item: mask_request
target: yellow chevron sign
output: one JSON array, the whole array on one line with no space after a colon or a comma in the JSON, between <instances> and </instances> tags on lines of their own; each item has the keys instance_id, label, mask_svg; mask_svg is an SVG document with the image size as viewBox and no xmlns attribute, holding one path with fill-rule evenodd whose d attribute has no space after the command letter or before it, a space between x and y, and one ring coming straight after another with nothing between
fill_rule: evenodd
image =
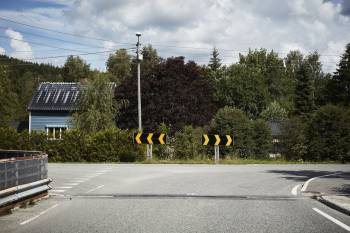
<instances>
[{"instance_id":1,"label":"yellow chevron sign","mask_svg":"<svg viewBox=\"0 0 350 233\"><path fill-rule=\"evenodd\" d=\"M203 135L204 139L203 145L208 145L209 141L209 139L208 135L205 134Z\"/></svg>"},{"instance_id":2,"label":"yellow chevron sign","mask_svg":"<svg viewBox=\"0 0 350 233\"><path fill-rule=\"evenodd\" d=\"M152 137L153 137L153 133L149 133L148 138L147 136L147 140L148 144L153 144Z\"/></svg>"},{"instance_id":3,"label":"yellow chevron sign","mask_svg":"<svg viewBox=\"0 0 350 233\"><path fill-rule=\"evenodd\" d=\"M230 146L233 140L232 139L230 135L226 135L227 141L226 146Z\"/></svg>"},{"instance_id":4,"label":"yellow chevron sign","mask_svg":"<svg viewBox=\"0 0 350 233\"><path fill-rule=\"evenodd\" d=\"M158 139L160 143L161 144L165 144L164 140L165 134L164 133L160 134L160 135Z\"/></svg>"},{"instance_id":5,"label":"yellow chevron sign","mask_svg":"<svg viewBox=\"0 0 350 233\"><path fill-rule=\"evenodd\" d=\"M220 145L220 142L221 140L219 135L214 135L216 140L214 145Z\"/></svg>"},{"instance_id":6,"label":"yellow chevron sign","mask_svg":"<svg viewBox=\"0 0 350 233\"><path fill-rule=\"evenodd\" d=\"M137 144L142 144L141 140L140 139L140 138L142 134L140 131L139 134L138 132L135 138Z\"/></svg>"},{"instance_id":7,"label":"yellow chevron sign","mask_svg":"<svg viewBox=\"0 0 350 233\"><path fill-rule=\"evenodd\" d=\"M162 144L160 145L166 144L166 134L162 133L158 134L154 133L145 133L139 132L134 134L134 142L137 144Z\"/></svg>"},{"instance_id":8,"label":"yellow chevron sign","mask_svg":"<svg viewBox=\"0 0 350 233\"><path fill-rule=\"evenodd\" d=\"M229 135L219 135L217 134L213 135L203 134L202 137L202 145L222 145L229 146L233 145L233 136Z\"/></svg>"}]
</instances>

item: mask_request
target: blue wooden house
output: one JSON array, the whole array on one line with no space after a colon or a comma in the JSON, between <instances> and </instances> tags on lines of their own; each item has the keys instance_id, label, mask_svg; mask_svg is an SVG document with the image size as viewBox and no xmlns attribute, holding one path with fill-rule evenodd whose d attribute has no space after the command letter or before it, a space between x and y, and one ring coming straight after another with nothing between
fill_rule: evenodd
<instances>
[{"instance_id":1,"label":"blue wooden house","mask_svg":"<svg viewBox=\"0 0 350 233\"><path fill-rule=\"evenodd\" d=\"M72 127L71 118L72 120L72 113L78 110L80 92L79 83L69 83L59 82L55 83L45 82L39 85L34 94L28 106L29 116L29 132L34 131L45 131L49 138L56 139L61 138L63 132Z\"/></svg>"}]
</instances>

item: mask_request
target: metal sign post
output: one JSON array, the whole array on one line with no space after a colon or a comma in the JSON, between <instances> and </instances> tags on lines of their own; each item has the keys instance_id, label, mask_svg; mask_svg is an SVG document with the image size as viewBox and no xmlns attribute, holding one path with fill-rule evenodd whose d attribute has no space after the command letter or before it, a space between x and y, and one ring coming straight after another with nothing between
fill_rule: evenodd
<instances>
[{"instance_id":1,"label":"metal sign post","mask_svg":"<svg viewBox=\"0 0 350 233\"><path fill-rule=\"evenodd\" d=\"M219 158L220 160L219 155L219 145L214 145L215 156L214 154L215 158L215 164L218 164L219 162Z\"/></svg>"},{"instance_id":2,"label":"metal sign post","mask_svg":"<svg viewBox=\"0 0 350 233\"><path fill-rule=\"evenodd\" d=\"M153 156L152 151L153 153L153 145L151 144L147 144L147 159L151 160Z\"/></svg>"}]
</instances>

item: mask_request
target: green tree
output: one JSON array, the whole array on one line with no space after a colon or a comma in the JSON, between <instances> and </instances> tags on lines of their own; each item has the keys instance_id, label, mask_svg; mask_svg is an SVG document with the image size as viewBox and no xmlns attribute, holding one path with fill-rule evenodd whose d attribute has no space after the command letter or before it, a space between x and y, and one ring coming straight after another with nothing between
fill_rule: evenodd
<instances>
[{"instance_id":1,"label":"green tree","mask_svg":"<svg viewBox=\"0 0 350 233\"><path fill-rule=\"evenodd\" d=\"M183 129L175 133L175 141L174 145L175 151L175 159L202 159L203 155L202 151L203 149L200 143L200 139L203 132L202 132L201 128L194 128L191 126L184 126Z\"/></svg>"},{"instance_id":2,"label":"green tree","mask_svg":"<svg viewBox=\"0 0 350 233\"><path fill-rule=\"evenodd\" d=\"M118 84L120 84L124 80L130 77L131 75L132 60L126 49L120 49L115 52L115 53L110 55L106 63L107 69L112 75L111 80L112 81Z\"/></svg>"},{"instance_id":3,"label":"green tree","mask_svg":"<svg viewBox=\"0 0 350 233\"><path fill-rule=\"evenodd\" d=\"M221 63L221 59L219 57L219 52L217 48L215 46L212 53L212 57L210 58L209 65L208 65L213 72L215 72L219 70L222 64Z\"/></svg>"},{"instance_id":4,"label":"green tree","mask_svg":"<svg viewBox=\"0 0 350 233\"><path fill-rule=\"evenodd\" d=\"M290 79L295 80L297 71L299 70L302 64L304 59L304 55L299 51L297 50L293 50L295 51L290 51L287 55L285 59L286 70L287 74Z\"/></svg>"},{"instance_id":5,"label":"green tree","mask_svg":"<svg viewBox=\"0 0 350 233\"><path fill-rule=\"evenodd\" d=\"M9 125L10 122L18 119L18 115L17 113L21 110L20 108L19 99L17 93L13 91L13 85L11 84L6 67L2 66L0 66L0 103L1 101L0 108L0 125L4 126Z\"/></svg>"},{"instance_id":6,"label":"green tree","mask_svg":"<svg viewBox=\"0 0 350 233\"><path fill-rule=\"evenodd\" d=\"M232 107L225 106L224 108L219 109L213 118L210 124L210 132L214 134L220 134L224 135L226 134L230 135L234 135L234 145L233 149L227 148L220 150L224 153L221 154L229 154L235 152L241 157L245 158L251 156L253 151L252 150L254 143L252 139L252 131L251 122L243 111Z\"/></svg>"},{"instance_id":7,"label":"green tree","mask_svg":"<svg viewBox=\"0 0 350 233\"><path fill-rule=\"evenodd\" d=\"M269 125L264 120L260 119L253 121L252 126L252 139L254 142L254 146L252 152L255 158L260 159L265 158L263 159L269 158L269 153L271 152L272 148L272 140L271 129Z\"/></svg>"},{"instance_id":8,"label":"green tree","mask_svg":"<svg viewBox=\"0 0 350 233\"><path fill-rule=\"evenodd\" d=\"M114 99L114 88L112 83L108 82L107 79L98 75L89 80L87 84L81 87L82 91L80 98L80 102L79 111L73 114L73 123L77 129L87 132L93 132L107 129L115 127L115 119L118 113L118 106Z\"/></svg>"},{"instance_id":9,"label":"green tree","mask_svg":"<svg viewBox=\"0 0 350 233\"><path fill-rule=\"evenodd\" d=\"M350 110L345 108L339 107L332 105L326 105L317 110L312 117L309 125L307 129L307 136L309 147L309 158L312 160L322 161L327 160L350 161Z\"/></svg>"},{"instance_id":10,"label":"green tree","mask_svg":"<svg viewBox=\"0 0 350 233\"><path fill-rule=\"evenodd\" d=\"M248 114L248 116L253 118L258 116L261 112L266 106L268 102L268 88L264 80L263 75L260 69L255 67L251 67L247 65L241 64L235 64L228 67L226 71L226 75L217 82L216 87L216 96L221 106L226 106L224 105L235 107L241 109Z\"/></svg>"},{"instance_id":11,"label":"green tree","mask_svg":"<svg viewBox=\"0 0 350 233\"><path fill-rule=\"evenodd\" d=\"M90 70L90 65L89 65L78 56L74 56L70 55L67 59L63 67L63 78L65 82L77 82L81 80L81 79L85 79L89 78Z\"/></svg>"},{"instance_id":12,"label":"green tree","mask_svg":"<svg viewBox=\"0 0 350 233\"><path fill-rule=\"evenodd\" d=\"M296 79L297 81L295 89L295 113L303 115L309 113L314 110L315 106L314 82L312 74L312 71L309 63L305 62L303 62L296 74Z\"/></svg>"},{"instance_id":13,"label":"green tree","mask_svg":"<svg viewBox=\"0 0 350 233\"><path fill-rule=\"evenodd\" d=\"M260 115L263 119L268 120L279 120L287 118L287 111L276 101L272 101L268 106L268 107L263 110Z\"/></svg>"},{"instance_id":14,"label":"green tree","mask_svg":"<svg viewBox=\"0 0 350 233\"><path fill-rule=\"evenodd\" d=\"M307 155L308 149L306 141L306 132L305 134L306 126L305 119L295 116L282 122L282 135L281 139L283 154L287 160L292 160L296 161L303 160L307 160Z\"/></svg>"},{"instance_id":15,"label":"green tree","mask_svg":"<svg viewBox=\"0 0 350 233\"><path fill-rule=\"evenodd\" d=\"M350 106L350 43L348 44L347 44L345 52L342 56L337 69L332 79L330 80L328 88L328 94L329 98L333 103L338 104L342 104L348 106Z\"/></svg>"}]
</instances>

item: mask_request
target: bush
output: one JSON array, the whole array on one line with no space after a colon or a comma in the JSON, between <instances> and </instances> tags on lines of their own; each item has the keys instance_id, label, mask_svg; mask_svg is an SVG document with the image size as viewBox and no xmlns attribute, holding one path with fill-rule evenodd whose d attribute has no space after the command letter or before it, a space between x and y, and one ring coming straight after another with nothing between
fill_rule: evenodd
<instances>
[{"instance_id":1,"label":"bush","mask_svg":"<svg viewBox=\"0 0 350 233\"><path fill-rule=\"evenodd\" d=\"M303 119L298 117L293 117L293 118L283 121L282 126L282 135L281 139L282 149L283 154L287 160L292 160L296 161L301 160L306 160L307 150L305 131L306 124L305 124Z\"/></svg>"},{"instance_id":2,"label":"bush","mask_svg":"<svg viewBox=\"0 0 350 233\"><path fill-rule=\"evenodd\" d=\"M191 126L185 126L182 130L177 132L175 135L175 140L174 144L175 150L175 159L198 159L203 158L204 150L200 140L203 133L202 129L200 128L194 128Z\"/></svg>"},{"instance_id":3,"label":"bush","mask_svg":"<svg viewBox=\"0 0 350 233\"><path fill-rule=\"evenodd\" d=\"M224 134L234 135L234 148L222 148L220 153L225 154L232 154L233 152L238 153L240 157L246 158L252 155L253 151L252 150L254 144L252 140L252 133L251 122L243 111L238 109L226 106L218 111L212 120L210 125L210 129L211 133L226 135Z\"/></svg>"},{"instance_id":4,"label":"bush","mask_svg":"<svg viewBox=\"0 0 350 233\"><path fill-rule=\"evenodd\" d=\"M318 161L325 160L350 161L350 110L332 105L327 105L322 107L314 113L311 118L310 123L307 129L307 136L309 147L309 159Z\"/></svg>"},{"instance_id":5,"label":"bush","mask_svg":"<svg viewBox=\"0 0 350 233\"><path fill-rule=\"evenodd\" d=\"M263 120L262 119L258 119L252 123L252 138L254 142L253 153L254 157L257 159L264 159L269 158L269 153L271 152L272 148L272 140L271 129L269 125Z\"/></svg>"},{"instance_id":6,"label":"bush","mask_svg":"<svg viewBox=\"0 0 350 233\"><path fill-rule=\"evenodd\" d=\"M0 128L0 149L7 149L30 150L38 150L45 151L49 156L50 161L63 162L131 162L145 160L145 153L143 147L133 145L132 141L133 133L131 131L114 128L94 133L87 133L77 130L70 130L65 133L62 140L47 140L45 133L33 132L29 135L27 130L18 134L14 129L6 128Z\"/></svg>"}]
</instances>

